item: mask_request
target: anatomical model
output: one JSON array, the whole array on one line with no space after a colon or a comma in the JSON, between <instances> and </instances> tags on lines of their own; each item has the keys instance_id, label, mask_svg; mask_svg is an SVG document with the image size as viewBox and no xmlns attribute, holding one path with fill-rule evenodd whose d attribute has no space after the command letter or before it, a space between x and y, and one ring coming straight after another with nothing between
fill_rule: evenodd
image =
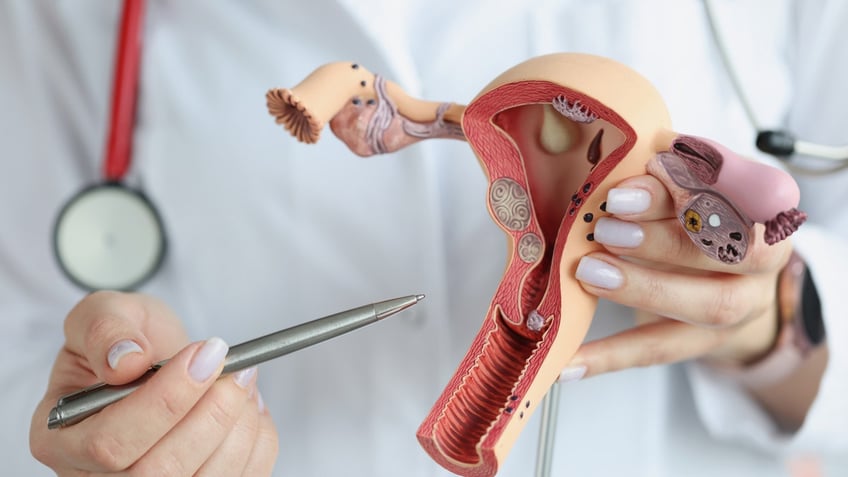
<instances>
[{"instance_id":1,"label":"anatomical model","mask_svg":"<svg viewBox=\"0 0 848 477\"><path fill-rule=\"evenodd\" d=\"M508 264L480 330L459 367L419 429L418 438L425 450L444 468L464 476L494 476L529 417L585 338L598 299L584 291L574 277L579 258L601 247L593 241L594 222L605 215L606 192L623 179L648 172L660 179L671 192L681 224L695 243L708 255L727 264L742 261L749 245L758 235L754 222L765 224L763 237L769 244L786 238L806 219L796 208L800 192L790 176L779 170L743 159L713 141L674 133L662 98L644 78L628 68L609 59L581 54L564 53L537 57L509 69L486 86L467 106L419 100L408 95L397 85L355 63L341 62L321 66L293 89L271 89L266 96L269 112L300 141L314 144L327 120L333 133L360 157L392 152L426 138L454 138L468 141L489 181L487 204L491 216L508 236Z\"/></svg>"}]
</instances>

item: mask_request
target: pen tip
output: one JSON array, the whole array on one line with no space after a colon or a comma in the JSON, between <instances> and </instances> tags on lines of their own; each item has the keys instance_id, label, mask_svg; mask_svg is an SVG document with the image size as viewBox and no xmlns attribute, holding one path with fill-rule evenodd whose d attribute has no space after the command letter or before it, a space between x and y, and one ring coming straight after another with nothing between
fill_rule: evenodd
<instances>
[{"instance_id":1,"label":"pen tip","mask_svg":"<svg viewBox=\"0 0 848 477\"><path fill-rule=\"evenodd\" d=\"M415 295L408 295L401 297L376 303L373 304L375 316L378 320L392 315L408 308L414 305L424 298L424 294L419 294Z\"/></svg>"}]
</instances>

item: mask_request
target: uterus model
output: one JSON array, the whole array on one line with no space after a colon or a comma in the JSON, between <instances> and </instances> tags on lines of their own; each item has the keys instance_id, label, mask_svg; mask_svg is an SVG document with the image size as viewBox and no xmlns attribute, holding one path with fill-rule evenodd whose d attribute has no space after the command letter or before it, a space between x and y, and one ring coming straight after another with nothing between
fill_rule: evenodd
<instances>
[{"instance_id":1,"label":"uterus model","mask_svg":"<svg viewBox=\"0 0 848 477\"><path fill-rule=\"evenodd\" d=\"M664 102L651 83L629 68L606 58L582 54L566 53L537 57L513 67L494 79L467 106L456 103L425 101L409 96L397 85L355 63L341 62L323 65L292 89L274 88L265 95L269 111L298 141L315 143L328 120L332 132L358 156L389 153L428 138L450 138L468 141L489 181L487 204L491 216L508 237L507 267L479 331L462 362L418 430L418 440L429 455L443 467L461 476L494 476L531 415L583 341L597 305L597 298L584 291L574 276L579 258L602 247L593 241L594 222L604 216L607 191L626 178L651 172L670 189L682 228L706 254L729 265L743 260L749 245L760 233L768 244L785 239L804 221L805 215L796 209L800 195L795 181L785 172L742 158L711 140L674 133ZM766 225L758 234L755 222Z\"/></svg>"}]
</instances>

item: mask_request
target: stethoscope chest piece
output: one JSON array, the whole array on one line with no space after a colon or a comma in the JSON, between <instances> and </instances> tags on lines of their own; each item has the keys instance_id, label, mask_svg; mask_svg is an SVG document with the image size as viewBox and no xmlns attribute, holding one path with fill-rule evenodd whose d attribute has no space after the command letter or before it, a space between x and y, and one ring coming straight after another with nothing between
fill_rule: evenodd
<instances>
[{"instance_id":1,"label":"stethoscope chest piece","mask_svg":"<svg viewBox=\"0 0 848 477\"><path fill-rule=\"evenodd\" d=\"M107 183L87 188L75 195L62 209L55 224L53 236L54 250L60 267L71 280L86 289L130 290L136 288L154 274L161 265L165 254L166 242L163 224L153 205L142 193L115 183Z\"/></svg>"}]
</instances>

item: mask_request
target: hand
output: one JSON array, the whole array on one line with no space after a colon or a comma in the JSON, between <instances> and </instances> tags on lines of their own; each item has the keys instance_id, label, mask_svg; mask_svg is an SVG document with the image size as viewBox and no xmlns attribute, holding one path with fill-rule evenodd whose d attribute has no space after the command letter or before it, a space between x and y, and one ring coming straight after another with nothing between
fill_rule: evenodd
<instances>
[{"instance_id":1,"label":"hand","mask_svg":"<svg viewBox=\"0 0 848 477\"><path fill-rule=\"evenodd\" d=\"M144 295L109 292L96 292L83 299L69 314L65 321L65 344L56 359L45 396L34 413L30 431L30 447L34 456L61 476L82 476L111 474L187 476L192 475L270 475L277 452L277 435L269 414L264 410L255 385L255 367L218 380L228 347L218 338L190 344L178 319L163 303ZM151 379L129 396L81 422L67 428L47 430L47 415L60 396L100 381L115 384L127 383L140 376L152 363L171 358Z\"/></svg>"},{"instance_id":2,"label":"hand","mask_svg":"<svg viewBox=\"0 0 848 477\"><path fill-rule=\"evenodd\" d=\"M628 368L675 362L700 357L741 365L751 363L770 350L777 332L776 286L778 274L792 252L788 240L769 246L762 241L763 227L757 223L746 257L741 263L729 265L710 258L691 242L677 218L670 194L659 180L647 174L624 181L609 193L606 209L613 217L598 219L593 237L610 253L592 253L581 259L576 276L588 293L637 309L637 326L618 334L585 344L580 348L563 374L563 380L582 375L589 376Z\"/></svg>"}]
</instances>

